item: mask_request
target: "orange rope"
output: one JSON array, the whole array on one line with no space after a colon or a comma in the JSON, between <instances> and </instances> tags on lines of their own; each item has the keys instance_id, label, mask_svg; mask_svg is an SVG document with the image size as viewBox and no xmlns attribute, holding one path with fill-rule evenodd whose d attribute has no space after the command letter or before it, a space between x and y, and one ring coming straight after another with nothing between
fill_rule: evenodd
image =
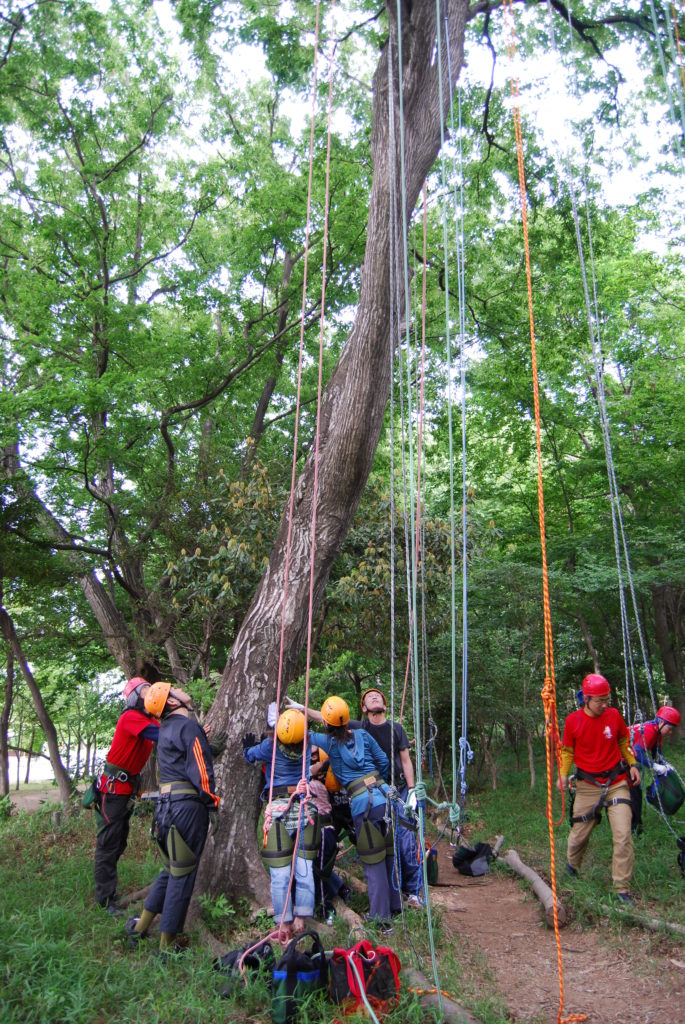
<instances>
[{"instance_id":1,"label":"orange rope","mask_svg":"<svg viewBox=\"0 0 685 1024\"><path fill-rule=\"evenodd\" d=\"M560 757L560 742L557 718L553 644L545 531L539 390L533 306L532 278L527 213L526 187L518 81L512 68L511 86L525 254L531 348L536 437L538 506L542 565L545 656L545 679L542 696L545 719L546 759L547 763L547 813L549 832L551 886L553 894L554 927L557 950L560 998L558 1013L558 1024L587 1020L586 1015L578 1014L562 1017L564 1001L562 953L559 933L555 867L554 826L552 805L555 752L558 768ZM507 44L509 58L512 65L516 55L516 46L512 0L503 0L503 6L510 30L510 37Z\"/></svg>"}]
</instances>

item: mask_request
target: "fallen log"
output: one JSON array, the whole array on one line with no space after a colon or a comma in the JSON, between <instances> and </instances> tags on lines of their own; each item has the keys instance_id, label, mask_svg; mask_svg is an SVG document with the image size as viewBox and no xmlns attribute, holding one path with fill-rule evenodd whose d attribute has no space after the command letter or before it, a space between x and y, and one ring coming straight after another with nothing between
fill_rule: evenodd
<instances>
[{"instance_id":1,"label":"fallen log","mask_svg":"<svg viewBox=\"0 0 685 1024\"><path fill-rule=\"evenodd\" d=\"M531 884L533 891L544 907L546 922L552 928L554 924L554 896L551 889L536 872L522 861L515 850L511 849L497 859ZM566 923L567 919L566 911L563 905L557 900L557 919L559 927L563 927Z\"/></svg>"},{"instance_id":2,"label":"fallen log","mask_svg":"<svg viewBox=\"0 0 685 1024\"><path fill-rule=\"evenodd\" d=\"M633 923L650 931L659 932L665 930L685 937L685 927L656 918L644 916L627 908L622 907L618 908L600 904L600 908L605 914L609 915L613 913L621 917L624 917Z\"/></svg>"},{"instance_id":3,"label":"fallen log","mask_svg":"<svg viewBox=\"0 0 685 1024\"><path fill-rule=\"evenodd\" d=\"M132 904L145 899L152 887L152 883L144 888L124 895L117 900L119 907L128 907Z\"/></svg>"},{"instance_id":4,"label":"fallen log","mask_svg":"<svg viewBox=\"0 0 685 1024\"><path fill-rule=\"evenodd\" d=\"M439 1010L442 1003L442 1020L448 1024L480 1024L477 1018L446 995L440 996L425 976L415 968L402 967L402 980L407 983L411 990L416 992L420 1002L425 1007Z\"/></svg>"}]
</instances>

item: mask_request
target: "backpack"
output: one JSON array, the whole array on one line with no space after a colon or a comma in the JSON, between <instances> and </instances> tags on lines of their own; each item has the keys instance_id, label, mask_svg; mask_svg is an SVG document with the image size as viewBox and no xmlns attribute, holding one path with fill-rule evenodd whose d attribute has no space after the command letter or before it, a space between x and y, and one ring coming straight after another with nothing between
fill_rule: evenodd
<instances>
[{"instance_id":1,"label":"backpack","mask_svg":"<svg viewBox=\"0 0 685 1024\"><path fill-rule=\"evenodd\" d=\"M271 969L275 961L274 950L269 942L264 942L245 956L246 951L251 948L253 944L248 944L228 952L222 956L214 959L213 964L215 969L228 974L228 980L221 992L221 998L230 998L240 979L239 967L241 958L244 956L242 964L246 971L258 971L263 967Z\"/></svg>"},{"instance_id":2,"label":"backpack","mask_svg":"<svg viewBox=\"0 0 685 1024\"><path fill-rule=\"evenodd\" d=\"M489 873L489 863L493 856L491 845L484 843L479 843L473 848L465 845L458 847L453 856L453 865L461 874L476 877Z\"/></svg>"},{"instance_id":3,"label":"backpack","mask_svg":"<svg viewBox=\"0 0 685 1024\"><path fill-rule=\"evenodd\" d=\"M364 1009L363 992L375 1013L387 1013L394 1009L399 1001L401 964L397 955L391 948L375 947L367 940L362 940L349 950L334 948L330 966L330 995L332 1000L342 1006L345 1016Z\"/></svg>"},{"instance_id":4,"label":"backpack","mask_svg":"<svg viewBox=\"0 0 685 1024\"><path fill-rule=\"evenodd\" d=\"M671 769L664 775L656 776L654 780L646 790L646 800L658 810L661 806L665 814L670 816L677 812L685 800L685 792L676 773Z\"/></svg>"},{"instance_id":5,"label":"backpack","mask_svg":"<svg viewBox=\"0 0 685 1024\"><path fill-rule=\"evenodd\" d=\"M298 1018L298 1005L312 993L327 989L329 965L318 933L312 930L303 932L291 939L280 959L272 971L272 988L271 1015L273 1024L295 1024ZM297 949L298 943L307 938L313 939L309 952L304 952Z\"/></svg>"}]
</instances>

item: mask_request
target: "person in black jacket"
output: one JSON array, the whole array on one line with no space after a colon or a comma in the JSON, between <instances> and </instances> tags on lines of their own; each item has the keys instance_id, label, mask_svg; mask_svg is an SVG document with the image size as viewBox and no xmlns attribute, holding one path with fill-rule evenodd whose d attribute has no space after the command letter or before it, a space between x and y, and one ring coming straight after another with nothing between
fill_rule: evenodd
<instances>
[{"instance_id":1,"label":"person in black jacket","mask_svg":"<svg viewBox=\"0 0 685 1024\"><path fill-rule=\"evenodd\" d=\"M206 734L192 714L191 699L186 692L164 681L151 686L145 697L145 711L161 720L157 754L160 783L154 821L155 835L164 863L164 868L156 880L146 900L140 918L130 918L125 925L132 946L145 935L157 914L161 914L160 931L160 950L167 952L183 948L180 938L196 878L199 859L206 841L211 813L217 811L220 799L216 793L212 755Z\"/></svg>"}]
</instances>

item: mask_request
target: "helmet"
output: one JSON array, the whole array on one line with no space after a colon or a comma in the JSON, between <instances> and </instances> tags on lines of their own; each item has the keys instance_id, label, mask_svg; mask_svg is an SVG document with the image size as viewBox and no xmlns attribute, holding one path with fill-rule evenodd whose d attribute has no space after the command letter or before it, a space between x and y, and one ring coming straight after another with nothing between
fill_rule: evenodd
<instances>
[{"instance_id":1,"label":"helmet","mask_svg":"<svg viewBox=\"0 0 685 1024\"><path fill-rule=\"evenodd\" d=\"M151 685L145 696L144 703L145 711L156 718L160 718L166 705L171 689L171 683L167 682L158 682Z\"/></svg>"},{"instance_id":2,"label":"helmet","mask_svg":"<svg viewBox=\"0 0 685 1024\"><path fill-rule=\"evenodd\" d=\"M657 712L657 720L661 720L665 723L676 727L680 724L681 716L678 710L672 706L666 705L659 708Z\"/></svg>"},{"instance_id":3,"label":"helmet","mask_svg":"<svg viewBox=\"0 0 685 1024\"><path fill-rule=\"evenodd\" d=\"M364 703L366 696L370 693L376 692L382 697L384 705L387 709L387 701L385 695L381 689L377 686L367 688L362 694L360 703L362 711L364 708Z\"/></svg>"},{"instance_id":4,"label":"helmet","mask_svg":"<svg viewBox=\"0 0 685 1024\"><path fill-rule=\"evenodd\" d=\"M329 764L325 777L324 782L326 789L329 793L335 793L340 791L344 788L342 785L333 773L332 767Z\"/></svg>"},{"instance_id":5,"label":"helmet","mask_svg":"<svg viewBox=\"0 0 685 1024\"><path fill-rule=\"evenodd\" d=\"M149 685L148 680L138 676L134 676L125 683L123 690L123 697L126 699L139 687L143 685Z\"/></svg>"},{"instance_id":6,"label":"helmet","mask_svg":"<svg viewBox=\"0 0 685 1024\"><path fill-rule=\"evenodd\" d=\"M350 717L349 708L346 702L341 698L337 696L331 696L326 699L321 709L321 714L325 723L334 727L338 727L346 725L349 721Z\"/></svg>"},{"instance_id":7,"label":"helmet","mask_svg":"<svg viewBox=\"0 0 685 1024\"><path fill-rule=\"evenodd\" d=\"M277 726L277 736L280 741L285 744L296 744L301 742L304 738L305 726L305 716L301 711L294 709L288 709L282 713L278 719Z\"/></svg>"},{"instance_id":8,"label":"helmet","mask_svg":"<svg viewBox=\"0 0 685 1024\"><path fill-rule=\"evenodd\" d=\"M610 686L606 678L599 674L594 673L586 676L582 682L582 692L585 697L593 697L610 695Z\"/></svg>"}]
</instances>

